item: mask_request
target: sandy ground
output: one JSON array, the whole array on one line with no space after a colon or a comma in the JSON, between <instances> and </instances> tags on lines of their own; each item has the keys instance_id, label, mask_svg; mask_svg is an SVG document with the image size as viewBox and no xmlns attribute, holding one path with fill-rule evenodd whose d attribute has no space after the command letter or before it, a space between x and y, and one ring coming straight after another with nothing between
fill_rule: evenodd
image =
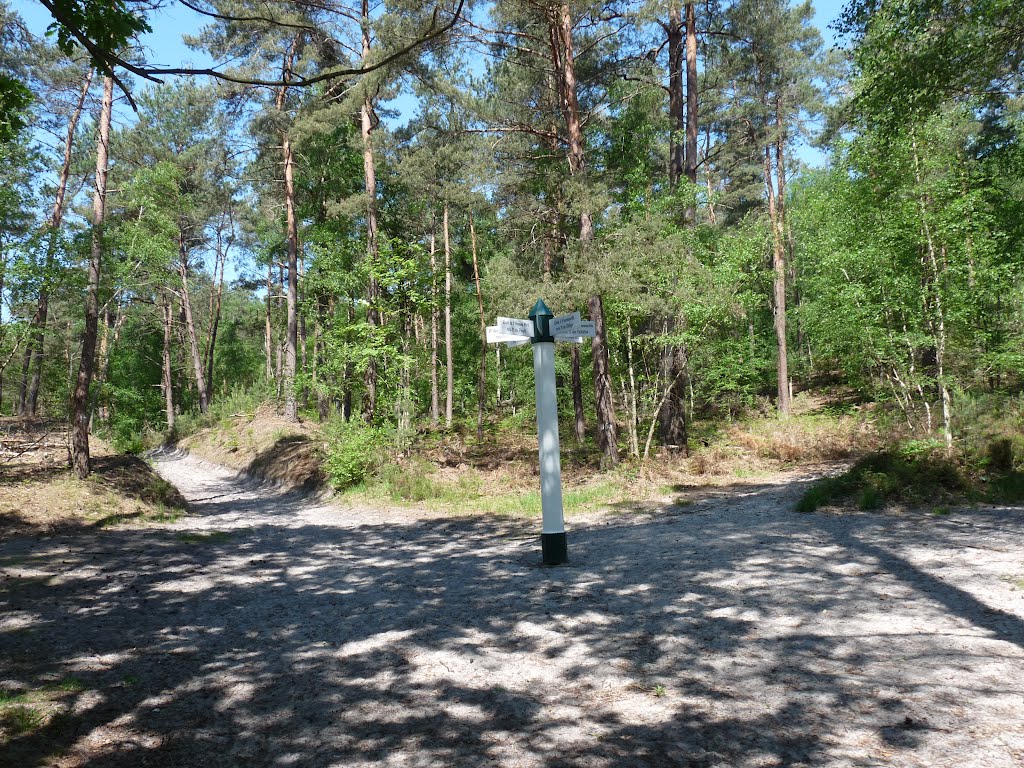
<instances>
[{"instance_id":1,"label":"sandy ground","mask_svg":"<svg viewBox=\"0 0 1024 768\"><path fill-rule=\"evenodd\" d=\"M0 753L0 765L179 766L575 766L1024 766L1024 511L991 507L947 515L801 515L790 511L807 480L795 475L721 489L717 496L657 514L607 514L570 522L570 566L541 568L535 521L447 520L394 512L334 508L240 483L234 475L191 457L168 454L156 458L158 471L182 490L196 514L169 527L129 528L68 537L15 539L0 546L6 589L0 596L0 687L27 687L73 675L85 685L69 702L69 714Z\"/></svg>"}]
</instances>

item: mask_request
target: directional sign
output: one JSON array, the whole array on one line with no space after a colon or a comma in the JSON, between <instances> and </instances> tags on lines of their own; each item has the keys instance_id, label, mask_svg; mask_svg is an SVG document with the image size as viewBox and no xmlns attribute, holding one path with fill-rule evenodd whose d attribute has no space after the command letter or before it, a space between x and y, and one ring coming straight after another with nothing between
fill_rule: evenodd
<instances>
[{"instance_id":1,"label":"directional sign","mask_svg":"<svg viewBox=\"0 0 1024 768\"><path fill-rule=\"evenodd\" d=\"M552 318L549 322L549 329L552 335L558 336L561 335L571 335L570 330L582 321L579 311Z\"/></svg>"},{"instance_id":2,"label":"directional sign","mask_svg":"<svg viewBox=\"0 0 1024 768\"><path fill-rule=\"evenodd\" d=\"M532 321L528 320L503 317L498 316L496 327L501 334L518 337L532 337L534 332L534 325Z\"/></svg>"},{"instance_id":3,"label":"directional sign","mask_svg":"<svg viewBox=\"0 0 1024 768\"><path fill-rule=\"evenodd\" d=\"M596 334L596 329L593 321L580 321L571 328L566 335L588 337L594 337Z\"/></svg>"},{"instance_id":4,"label":"directional sign","mask_svg":"<svg viewBox=\"0 0 1024 768\"><path fill-rule=\"evenodd\" d=\"M556 342L563 342L581 344L583 341L583 336L555 335L554 338Z\"/></svg>"},{"instance_id":5,"label":"directional sign","mask_svg":"<svg viewBox=\"0 0 1024 768\"><path fill-rule=\"evenodd\" d=\"M488 343L498 343L516 340L521 340L523 337L519 335L505 333L500 330L498 326L486 326L486 339Z\"/></svg>"},{"instance_id":6,"label":"directional sign","mask_svg":"<svg viewBox=\"0 0 1024 768\"><path fill-rule=\"evenodd\" d=\"M522 346L530 343L531 339L527 338L515 338L515 339L506 341L506 346L510 348L515 347Z\"/></svg>"}]
</instances>

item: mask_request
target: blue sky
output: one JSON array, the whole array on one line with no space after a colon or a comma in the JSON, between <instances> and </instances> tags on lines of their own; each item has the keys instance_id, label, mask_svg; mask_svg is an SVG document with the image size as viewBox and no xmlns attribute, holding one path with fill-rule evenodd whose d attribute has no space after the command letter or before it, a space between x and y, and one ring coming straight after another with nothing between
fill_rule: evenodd
<instances>
[{"instance_id":1,"label":"blue sky","mask_svg":"<svg viewBox=\"0 0 1024 768\"><path fill-rule=\"evenodd\" d=\"M152 64L171 66L185 64L208 66L213 62L204 52L190 50L182 41L183 35L197 32L204 22L204 18L177 3L171 2L167 7L154 12L149 19L154 31L141 38L146 50L146 58ZM52 19L43 6L35 0L13 0L13 7L24 19L34 33L41 35ZM828 44L833 43L834 35L827 27L840 15L844 2L840 0L818 0L814 3L816 23Z\"/></svg>"}]
</instances>

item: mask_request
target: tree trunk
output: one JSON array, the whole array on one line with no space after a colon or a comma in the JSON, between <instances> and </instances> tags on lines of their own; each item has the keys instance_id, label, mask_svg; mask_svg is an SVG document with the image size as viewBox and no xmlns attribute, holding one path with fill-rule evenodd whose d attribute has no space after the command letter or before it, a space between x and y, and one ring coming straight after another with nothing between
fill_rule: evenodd
<instances>
[{"instance_id":1,"label":"tree trunk","mask_svg":"<svg viewBox=\"0 0 1024 768\"><path fill-rule=\"evenodd\" d=\"M163 337L162 362L162 374L161 387L165 403L165 412L168 432L173 432L175 425L175 416L171 354L171 348L173 317L173 310L171 300L163 293L162 300Z\"/></svg>"},{"instance_id":2,"label":"tree trunk","mask_svg":"<svg viewBox=\"0 0 1024 768\"><path fill-rule=\"evenodd\" d=\"M931 275L929 281L932 290L931 303L934 308L934 320L936 351L936 378L942 406L944 440L947 452L952 450L953 440L951 420L951 398L945 379L945 354L947 339L944 308L942 299L940 266L936 253L936 246L927 217L927 210L922 191L918 198L922 227L925 234ZM916 139L912 138L912 147L915 171L915 178L919 188L922 184L919 156ZM944 244L940 248L945 262L946 249ZM922 398L927 406L927 401L922 393Z\"/></svg>"},{"instance_id":3,"label":"tree trunk","mask_svg":"<svg viewBox=\"0 0 1024 768\"><path fill-rule=\"evenodd\" d=\"M284 362L283 381L285 402L284 417L291 421L297 420L297 408L295 386L297 355L297 328L298 242L293 171L293 154L289 137L284 133L283 143L286 213L288 270L286 299L287 315L286 353Z\"/></svg>"},{"instance_id":4,"label":"tree trunk","mask_svg":"<svg viewBox=\"0 0 1024 768\"><path fill-rule=\"evenodd\" d=\"M274 294L273 287L273 270L274 262L269 256L266 284L265 319L264 335L265 369L267 382L274 381L273 354L272 304Z\"/></svg>"},{"instance_id":5,"label":"tree trunk","mask_svg":"<svg viewBox=\"0 0 1024 768\"><path fill-rule=\"evenodd\" d=\"M660 411L660 434L663 447L670 452L678 452L684 456L688 456L688 425L686 405L686 394L689 386L688 375L688 362L685 346L668 346L663 356L663 375L667 383L668 391L665 402Z\"/></svg>"},{"instance_id":6,"label":"tree trunk","mask_svg":"<svg viewBox=\"0 0 1024 768\"><path fill-rule=\"evenodd\" d=\"M685 164L683 133L685 128L683 81L684 44L683 23L679 3L674 0L670 3L668 23L663 26L667 35L669 74L669 120L670 134L669 179L671 187L676 186L683 175Z\"/></svg>"},{"instance_id":7,"label":"tree trunk","mask_svg":"<svg viewBox=\"0 0 1024 768\"><path fill-rule=\"evenodd\" d=\"M109 75L104 78L104 91L98 128L96 174L93 204L93 222L85 307L85 327L83 332L81 354L78 373L70 404L72 424L71 448L73 469L77 477L86 478L91 470L89 447L89 418L88 407L89 391L94 369L99 305L98 299L102 262L109 144L113 94L113 78Z\"/></svg>"},{"instance_id":8,"label":"tree trunk","mask_svg":"<svg viewBox=\"0 0 1024 768\"><path fill-rule=\"evenodd\" d=\"M287 130L282 130L281 134L286 218L287 265L288 269L286 301L286 323L285 356L281 383L284 395L284 418L291 421L297 420L297 409L295 389L297 339L297 276L298 242L297 221L295 209L294 160L290 136ZM295 35L285 55L282 70L282 80L287 82L293 67L297 47L301 36ZM278 90L276 105L278 112L283 115L288 85L282 85Z\"/></svg>"},{"instance_id":9,"label":"tree trunk","mask_svg":"<svg viewBox=\"0 0 1024 768\"><path fill-rule=\"evenodd\" d=\"M205 361L206 379L209 386L213 388L214 372L214 364L215 348L221 315L223 294L225 264L227 256L227 248L218 248L217 259L215 266L215 277L217 277L216 290L211 289L211 305L210 309L211 321L210 329L206 351ZM219 267L219 277L216 275Z\"/></svg>"},{"instance_id":10,"label":"tree trunk","mask_svg":"<svg viewBox=\"0 0 1024 768\"><path fill-rule=\"evenodd\" d=\"M582 126L578 101L572 34L572 24L569 3L562 3L552 9L550 22L552 42L552 53L559 70L561 89L562 110L566 124L569 146L568 160L571 174L582 182L586 169ZM584 204L580 213L580 240L585 244L593 239L593 225L591 213Z\"/></svg>"},{"instance_id":11,"label":"tree trunk","mask_svg":"<svg viewBox=\"0 0 1024 768\"><path fill-rule=\"evenodd\" d=\"M90 68L83 79L78 100L69 120L67 134L65 138L63 160L49 226L50 230L44 264L44 274L39 293L37 308L31 322L31 342L26 346L19 397L19 413L23 416L35 415L37 411L38 396L41 380L42 363L45 349L45 331L48 319L50 274L53 269L58 232L63 218L67 188L71 168L74 137L95 72Z\"/></svg>"},{"instance_id":12,"label":"tree trunk","mask_svg":"<svg viewBox=\"0 0 1024 768\"><path fill-rule=\"evenodd\" d=\"M582 445L586 438L586 422L582 386L582 380L580 362L580 346L574 343L570 345L572 387L574 410L574 420L575 436L578 444Z\"/></svg>"},{"instance_id":13,"label":"tree trunk","mask_svg":"<svg viewBox=\"0 0 1024 768\"><path fill-rule=\"evenodd\" d=\"M637 392L635 379L632 330L632 323L627 313L626 322L626 353L628 370L630 418L629 423L629 432L630 452L634 458L640 459L637 429L638 425Z\"/></svg>"},{"instance_id":14,"label":"tree trunk","mask_svg":"<svg viewBox=\"0 0 1024 768\"><path fill-rule=\"evenodd\" d=\"M203 363L200 352L197 334L192 311L190 292L188 282L188 254L184 234L182 232L179 236L179 274L181 282L181 299L185 322L187 336L191 354L201 413L205 414L208 409L208 394Z\"/></svg>"},{"instance_id":15,"label":"tree trunk","mask_svg":"<svg viewBox=\"0 0 1024 768\"><path fill-rule=\"evenodd\" d=\"M698 106L697 45L694 1L691 0L685 4L686 50L686 112L685 133L686 141L685 164L685 175L690 182L695 185L697 181L697 156ZM691 212L690 221L695 221Z\"/></svg>"},{"instance_id":16,"label":"tree trunk","mask_svg":"<svg viewBox=\"0 0 1024 768\"><path fill-rule=\"evenodd\" d=\"M482 296L480 274L477 256L477 247L473 214L470 211L469 218L472 258L480 322L481 344L481 356L478 383L478 408L477 441L483 441L483 425L486 400L486 380L487 356L486 321Z\"/></svg>"},{"instance_id":17,"label":"tree trunk","mask_svg":"<svg viewBox=\"0 0 1024 768\"><path fill-rule=\"evenodd\" d=\"M590 297L588 304L591 319L595 324L595 335L592 341L592 352L594 373L595 401L598 423L598 442L603 454L602 467L612 467L618 464L619 460L617 441L617 433L606 339L602 297L598 294Z\"/></svg>"},{"instance_id":18,"label":"tree trunk","mask_svg":"<svg viewBox=\"0 0 1024 768\"><path fill-rule=\"evenodd\" d=\"M553 10L555 23L551 23L553 57L559 66L563 112L569 141L569 164L571 174L582 181L586 169L582 128L578 101L572 35L572 26L569 5L563 2ZM595 336L592 341L594 382L597 399L596 407L599 444L605 454L604 464L614 466L619 461L614 418L614 409L601 295L594 295L589 300L591 316L595 323ZM580 241L584 246L593 240L593 224L591 214L584 204L580 217Z\"/></svg>"},{"instance_id":19,"label":"tree trunk","mask_svg":"<svg viewBox=\"0 0 1024 768\"><path fill-rule=\"evenodd\" d=\"M372 338L379 323L379 312L377 306L379 287L374 271L378 256L377 231L377 198L375 166L371 135L373 128L373 107L371 94L368 90L364 96L360 112L363 149L365 189L367 200L367 257L370 269L367 291L367 307L366 316ZM378 371L376 358L370 357L364 377L365 389L363 407L363 417L367 423L373 422L376 410ZM365 66L370 55L370 17L369 0L362 0L362 58Z\"/></svg>"},{"instance_id":20,"label":"tree trunk","mask_svg":"<svg viewBox=\"0 0 1024 768\"><path fill-rule=\"evenodd\" d=\"M777 345L777 407L781 416L788 416L791 412L788 379L788 368L786 322L786 274L785 251L783 240L782 214L772 176L771 147L766 147L764 151L764 175L768 198L769 216L772 232L774 281L773 286L773 295L774 323Z\"/></svg>"},{"instance_id":21,"label":"tree trunk","mask_svg":"<svg viewBox=\"0 0 1024 768\"><path fill-rule=\"evenodd\" d=\"M307 334L306 313L297 310L298 326L298 359L299 369L302 373L308 370L307 362ZM304 284L305 269L300 242L299 247L298 276L299 282ZM309 396L309 389L308 384L304 384L300 394L300 402L303 409L308 408ZM297 295L298 304L305 305L305 290L304 286Z\"/></svg>"},{"instance_id":22,"label":"tree trunk","mask_svg":"<svg viewBox=\"0 0 1024 768\"><path fill-rule=\"evenodd\" d=\"M431 366L430 370L431 390L431 403L430 410L432 426L436 427L439 422L440 414L438 376L438 349L439 323L436 251L436 243L435 220L432 212L431 221L430 249L431 291Z\"/></svg>"},{"instance_id":23,"label":"tree trunk","mask_svg":"<svg viewBox=\"0 0 1024 768\"><path fill-rule=\"evenodd\" d=\"M324 327L326 323L328 307L322 294L316 300L316 314L314 328L314 343L312 367L312 375L316 397L318 418L320 422L324 422L329 414L329 402L325 383L320 380L322 375L324 351Z\"/></svg>"},{"instance_id":24,"label":"tree trunk","mask_svg":"<svg viewBox=\"0 0 1024 768\"><path fill-rule=\"evenodd\" d=\"M446 200L443 209L443 233L445 260L445 299L444 312L446 363L446 377L445 426L450 429L453 419L454 375L453 362L452 316L451 305L452 277L449 224L449 207Z\"/></svg>"}]
</instances>

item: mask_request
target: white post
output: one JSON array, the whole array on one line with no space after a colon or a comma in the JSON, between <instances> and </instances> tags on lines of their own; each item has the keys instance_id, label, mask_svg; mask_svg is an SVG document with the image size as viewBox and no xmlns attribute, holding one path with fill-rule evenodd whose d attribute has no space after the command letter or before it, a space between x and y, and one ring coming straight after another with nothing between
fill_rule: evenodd
<instances>
[{"instance_id":1,"label":"white post","mask_svg":"<svg viewBox=\"0 0 1024 768\"><path fill-rule=\"evenodd\" d=\"M554 364L554 342L539 342L533 344L538 435L542 515L542 558L545 565L557 565L567 561L567 544L564 522L560 462L560 449L557 414L556 382Z\"/></svg>"},{"instance_id":2,"label":"white post","mask_svg":"<svg viewBox=\"0 0 1024 768\"><path fill-rule=\"evenodd\" d=\"M545 565L559 565L568 562L566 533L564 526L563 501L562 496L555 368L554 363L554 340L547 325L553 315L542 301L538 301L530 315L535 325L533 343L540 480L541 484L542 526L541 540L542 550L542 560Z\"/></svg>"}]
</instances>

